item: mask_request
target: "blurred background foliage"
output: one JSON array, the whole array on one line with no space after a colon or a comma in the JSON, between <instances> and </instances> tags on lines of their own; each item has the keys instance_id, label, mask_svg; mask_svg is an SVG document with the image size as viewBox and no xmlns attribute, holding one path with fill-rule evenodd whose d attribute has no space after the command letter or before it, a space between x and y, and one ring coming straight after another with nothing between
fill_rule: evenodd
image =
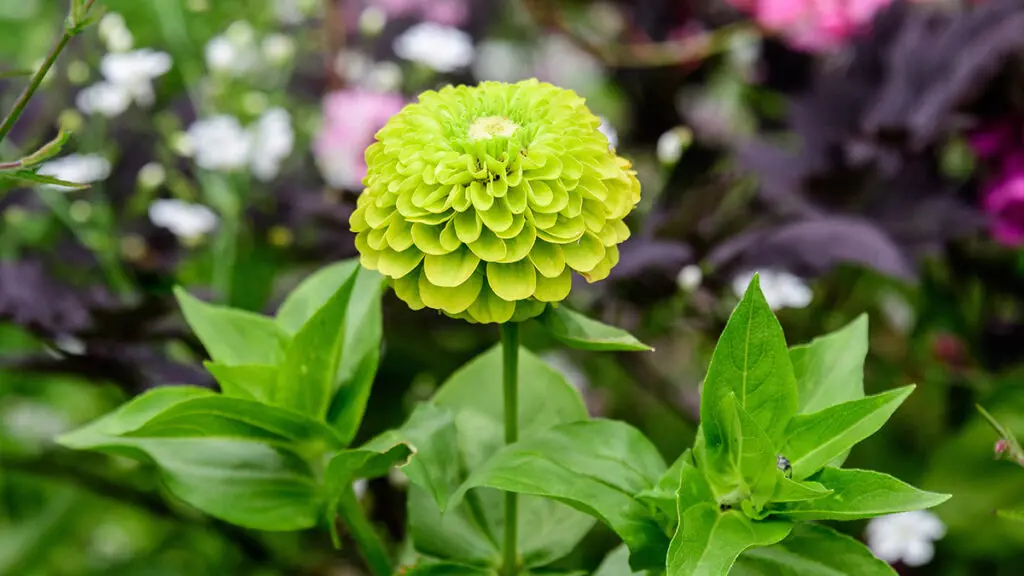
<instances>
[{"instance_id":1,"label":"blurred background foliage","mask_svg":"<svg viewBox=\"0 0 1024 576\"><path fill-rule=\"evenodd\" d=\"M949 530L926 567L896 566L904 574L1017 574L1024 559L1024 526L994 512L1024 505L1024 469L992 454L997 435L974 410L979 402L1012 431L1024 433L1024 255L1010 229L1024 229L1024 197L973 137L995 120L1022 138L1021 28L1021 1L880 3L876 18L824 48L767 23L755 2L696 0L99 0L110 15L70 44L0 151L6 159L36 148L65 127L76 133L64 152L90 161L50 168L61 178L94 182L90 190L14 189L0 193L0 575L361 574L351 547L334 550L324 533L259 534L209 519L165 494L152 469L121 459L61 450L52 439L153 386L214 383L201 369L202 348L185 328L169 290L176 284L233 306L268 312L309 271L355 253L346 222L359 192L361 153L394 104L446 83L538 77L584 94L622 154L637 166L645 191L619 265L606 283L575 286L571 305L634 333L658 349L649 355L568 353L529 329L524 341L578 385L593 415L622 419L642 429L670 460L694 440L700 385L712 348L751 271L772 276L778 313L791 345L839 328L866 311L870 319L871 350L865 372L869 394L916 382L919 388L881 432L854 449L848 465L879 470L954 497L935 511ZM408 309L390 294L385 297L385 349L360 439L399 423L456 368L497 341L497 330ZM36 68L60 33L67 3L54 0L0 0L0 69L14 71ZM401 480L372 481L362 499L393 545L402 547L405 500ZM617 541L598 527L562 565L592 572ZM81 94L101 82L129 88L128 106L109 94L91 99ZM0 103L8 110L26 80L16 75L0 80ZM151 51L133 62L112 62L109 55ZM213 117L233 119L205 131L192 128ZM842 527L861 538L863 522Z\"/></svg>"}]
</instances>

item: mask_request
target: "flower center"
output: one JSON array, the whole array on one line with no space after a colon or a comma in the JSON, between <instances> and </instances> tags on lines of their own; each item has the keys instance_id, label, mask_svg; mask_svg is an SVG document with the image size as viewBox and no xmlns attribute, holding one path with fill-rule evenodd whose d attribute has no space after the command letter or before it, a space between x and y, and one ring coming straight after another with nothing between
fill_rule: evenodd
<instances>
[{"instance_id":1,"label":"flower center","mask_svg":"<svg viewBox=\"0 0 1024 576\"><path fill-rule=\"evenodd\" d=\"M490 116L478 118L469 126L468 135L471 140L488 140L498 136L507 138L513 136L520 126L504 116Z\"/></svg>"}]
</instances>

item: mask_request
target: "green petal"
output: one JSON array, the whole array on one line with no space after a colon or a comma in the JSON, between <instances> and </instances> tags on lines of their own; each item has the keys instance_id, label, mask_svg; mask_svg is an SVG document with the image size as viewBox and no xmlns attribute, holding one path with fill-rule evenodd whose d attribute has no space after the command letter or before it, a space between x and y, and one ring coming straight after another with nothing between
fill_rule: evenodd
<instances>
[{"instance_id":1,"label":"green petal","mask_svg":"<svg viewBox=\"0 0 1024 576\"><path fill-rule=\"evenodd\" d=\"M526 299L533 295L537 284L535 269L530 261L525 258L520 261L506 264L501 263L489 262L486 269L488 283L492 291L502 299L513 301Z\"/></svg>"},{"instance_id":2,"label":"green petal","mask_svg":"<svg viewBox=\"0 0 1024 576\"><path fill-rule=\"evenodd\" d=\"M420 297L418 286L418 282L419 274L408 274L391 282L396 295L403 301L413 310L419 310L425 307L424 303Z\"/></svg>"},{"instance_id":3,"label":"green petal","mask_svg":"<svg viewBox=\"0 0 1024 576\"><path fill-rule=\"evenodd\" d=\"M537 181L531 182L526 180L516 189L521 189L528 194L529 203L531 207L545 207L550 206L554 198L553 192L550 186L546 183L542 181Z\"/></svg>"},{"instance_id":4,"label":"green petal","mask_svg":"<svg viewBox=\"0 0 1024 576\"><path fill-rule=\"evenodd\" d=\"M530 170L525 176L532 180L552 180L558 177L562 170L562 162L553 155L549 155L544 159L545 163L542 167L534 170Z\"/></svg>"},{"instance_id":5,"label":"green petal","mask_svg":"<svg viewBox=\"0 0 1024 576\"><path fill-rule=\"evenodd\" d=\"M542 230L538 227L538 236L545 239L559 243L563 243L574 242L582 236L586 229L582 215L575 218L568 218L559 213L555 225Z\"/></svg>"},{"instance_id":6,"label":"green petal","mask_svg":"<svg viewBox=\"0 0 1024 576\"><path fill-rule=\"evenodd\" d=\"M517 301L515 304L515 311L510 320L512 322L522 322L536 317L542 314L547 307L546 303L531 299Z\"/></svg>"},{"instance_id":7,"label":"green petal","mask_svg":"<svg viewBox=\"0 0 1024 576\"><path fill-rule=\"evenodd\" d=\"M394 218L387 229L386 238L388 246L394 250L398 251L402 251L412 246L414 242L412 234L412 225L403 219L398 218Z\"/></svg>"},{"instance_id":8,"label":"green petal","mask_svg":"<svg viewBox=\"0 0 1024 576\"><path fill-rule=\"evenodd\" d=\"M374 229L383 227L387 225L390 219L394 214L395 210L392 208L380 208L372 203L368 203L363 215L367 224Z\"/></svg>"},{"instance_id":9,"label":"green petal","mask_svg":"<svg viewBox=\"0 0 1024 576\"><path fill-rule=\"evenodd\" d=\"M473 207L478 211L484 211L490 209L494 203L494 197L488 194L486 188L478 181L473 181L468 188L469 196L472 202Z\"/></svg>"},{"instance_id":10,"label":"green petal","mask_svg":"<svg viewBox=\"0 0 1024 576\"><path fill-rule=\"evenodd\" d=\"M443 248L450 251L459 248L463 243L458 239L455 229L454 220L450 220L443 229L440 238L440 242Z\"/></svg>"},{"instance_id":11,"label":"green petal","mask_svg":"<svg viewBox=\"0 0 1024 576\"><path fill-rule=\"evenodd\" d=\"M597 236L589 232L582 235L578 241L561 245L568 266L579 272L584 273L589 272L595 268L606 255L606 249Z\"/></svg>"},{"instance_id":12,"label":"green petal","mask_svg":"<svg viewBox=\"0 0 1024 576\"><path fill-rule=\"evenodd\" d=\"M424 304L430 308L439 309L449 314L458 314L464 312L477 298L482 288L484 273L478 270L464 282L454 287L440 287L431 282L425 273L421 274L419 278L419 294Z\"/></svg>"},{"instance_id":13,"label":"green petal","mask_svg":"<svg viewBox=\"0 0 1024 576\"><path fill-rule=\"evenodd\" d=\"M592 201L584 201L582 214L587 228L591 231L600 234L605 226L607 218L607 212L603 204Z\"/></svg>"},{"instance_id":14,"label":"green petal","mask_svg":"<svg viewBox=\"0 0 1024 576\"><path fill-rule=\"evenodd\" d=\"M468 249L464 247L445 255L427 255L424 259L424 275L432 283L440 287L455 287L467 281L476 269L481 260Z\"/></svg>"},{"instance_id":15,"label":"green petal","mask_svg":"<svg viewBox=\"0 0 1024 576\"><path fill-rule=\"evenodd\" d=\"M453 249L448 249L441 244L440 237L444 226L436 225L434 226L418 223L412 225L411 232L412 237L416 246L427 255L441 255L449 253Z\"/></svg>"},{"instance_id":16,"label":"green petal","mask_svg":"<svg viewBox=\"0 0 1024 576\"><path fill-rule=\"evenodd\" d=\"M392 278L401 278L410 272L422 261L424 256L423 252L414 246L402 252L398 252L388 248L381 249L378 264L378 271L385 276Z\"/></svg>"},{"instance_id":17,"label":"green petal","mask_svg":"<svg viewBox=\"0 0 1024 576\"><path fill-rule=\"evenodd\" d=\"M468 187L461 187L455 194L453 198L453 208L458 212L466 212L472 204Z\"/></svg>"},{"instance_id":18,"label":"green petal","mask_svg":"<svg viewBox=\"0 0 1024 576\"><path fill-rule=\"evenodd\" d=\"M507 253L505 242L497 237L493 232L486 228L483 228L479 238L474 242L468 244L469 248L483 261L494 262L502 260Z\"/></svg>"},{"instance_id":19,"label":"green petal","mask_svg":"<svg viewBox=\"0 0 1024 576\"><path fill-rule=\"evenodd\" d=\"M562 157L562 168L561 175L565 178L573 180L579 180L583 173L583 167L579 161L569 155Z\"/></svg>"},{"instance_id":20,"label":"green petal","mask_svg":"<svg viewBox=\"0 0 1024 576\"><path fill-rule=\"evenodd\" d=\"M515 237L521 233L526 224L526 217L522 214L512 214L513 222L509 228L501 231L493 230L498 237L502 239L507 239Z\"/></svg>"},{"instance_id":21,"label":"green petal","mask_svg":"<svg viewBox=\"0 0 1024 576\"><path fill-rule=\"evenodd\" d=\"M464 212L457 213L454 219L456 235L461 242L468 244L477 240L481 234L482 222L475 210L471 211L468 210Z\"/></svg>"},{"instance_id":22,"label":"green petal","mask_svg":"<svg viewBox=\"0 0 1024 576\"><path fill-rule=\"evenodd\" d=\"M363 267L369 270L376 270L378 266L379 256L379 252L368 245L367 239L369 232L359 232L355 238L355 246L360 255L360 262Z\"/></svg>"},{"instance_id":23,"label":"green petal","mask_svg":"<svg viewBox=\"0 0 1024 576\"><path fill-rule=\"evenodd\" d=\"M593 269L587 272L581 274L588 282L595 282L607 278L611 270L619 262L619 252L617 246L611 246L606 249L606 255Z\"/></svg>"},{"instance_id":24,"label":"green petal","mask_svg":"<svg viewBox=\"0 0 1024 576\"><path fill-rule=\"evenodd\" d=\"M369 231L367 238L367 242L369 246L376 250L382 250L387 247L386 235L387 227L374 229Z\"/></svg>"},{"instance_id":25,"label":"green petal","mask_svg":"<svg viewBox=\"0 0 1024 576\"><path fill-rule=\"evenodd\" d=\"M505 241L505 257L497 261L507 264L510 262L517 262L529 256L534 244L537 239L537 231L532 224L527 224L520 233Z\"/></svg>"},{"instance_id":26,"label":"green petal","mask_svg":"<svg viewBox=\"0 0 1024 576\"><path fill-rule=\"evenodd\" d=\"M547 229L553 226L557 223L558 217L557 213L547 213L532 211L527 211L527 217L538 229L543 230Z\"/></svg>"},{"instance_id":27,"label":"green petal","mask_svg":"<svg viewBox=\"0 0 1024 576\"><path fill-rule=\"evenodd\" d=\"M583 210L583 204L584 200L580 190L573 189L568 192L568 202L566 208L561 213L571 218L574 218L581 215Z\"/></svg>"},{"instance_id":28,"label":"green petal","mask_svg":"<svg viewBox=\"0 0 1024 576\"><path fill-rule=\"evenodd\" d=\"M369 229L369 226L365 219L364 214L366 209L365 206L357 206L350 218L350 231L357 233L362 232Z\"/></svg>"},{"instance_id":29,"label":"green petal","mask_svg":"<svg viewBox=\"0 0 1024 576\"><path fill-rule=\"evenodd\" d=\"M524 185L509 189L505 201L508 208L513 214L522 214L525 210L528 204L528 193L527 186Z\"/></svg>"},{"instance_id":30,"label":"green petal","mask_svg":"<svg viewBox=\"0 0 1024 576\"><path fill-rule=\"evenodd\" d=\"M537 240L534 244L529 255L530 259L541 275L550 278L554 278L561 274L565 267L565 260L563 252L559 245L546 242L542 240Z\"/></svg>"},{"instance_id":31,"label":"green petal","mask_svg":"<svg viewBox=\"0 0 1024 576\"><path fill-rule=\"evenodd\" d=\"M477 212L483 221L484 226L495 232L501 232L507 230L513 224L513 216L506 206L504 201L498 201L493 203L490 209Z\"/></svg>"},{"instance_id":32,"label":"green petal","mask_svg":"<svg viewBox=\"0 0 1024 576\"><path fill-rule=\"evenodd\" d=\"M592 175L589 174L582 177L577 188L589 198L601 202L605 201L609 193L608 189L602 181Z\"/></svg>"},{"instance_id":33,"label":"green petal","mask_svg":"<svg viewBox=\"0 0 1024 576\"><path fill-rule=\"evenodd\" d=\"M568 192L562 184L558 180L546 182L532 181L530 186L535 190L545 186L551 193L552 199L547 205L530 205L536 213L557 213L565 209L568 204L569 198Z\"/></svg>"},{"instance_id":34,"label":"green petal","mask_svg":"<svg viewBox=\"0 0 1024 576\"><path fill-rule=\"evenodd\" d=\"M572 273L570 269L565 268L562 273L553 278L548 278L541 275L537 275L536 288L533 297L542 302L559 302L565 299L569 295L572 284Z\"/></svg>"},{"instance_id":35,"label":"green petal","mask_svg":"<svg viewBox=\"0 0 1024 576\"><path fill-rule=\"evenodd\" d=\"M465 312L474 320L481 323L503 323L509 321L514 313L516 308L516 303L497 297L488 287L485 282L477 299Z\"/></svg>"},{"instance_id":36,"label":"green petal","mask_svg":"<svg viewBox=\"0 0 1024 576\"><path fill-rule=\"evenodd\" d=\"M494 198L504 197L508 190L508 184L500 179L487 181L487 194ZM500 173L504 173L503 169Z\"/></svg>"}]
</instances>

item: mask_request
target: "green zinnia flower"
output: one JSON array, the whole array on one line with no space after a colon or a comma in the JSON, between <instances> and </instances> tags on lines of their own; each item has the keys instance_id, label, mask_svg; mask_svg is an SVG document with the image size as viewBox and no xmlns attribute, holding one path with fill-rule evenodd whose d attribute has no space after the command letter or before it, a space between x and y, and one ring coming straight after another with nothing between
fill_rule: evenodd
<instances>
[{"instance_id":1,"label":"green zinnia flower","mask_svg":"<svg viewBox=\"0 0 1024 576\"><path fill-rule=\"evenodd\" d=\"M533 80L512 84L485 82L475 87L461 86L426 92L388 121L366 153L368 172L351 223L363 266L391 278L396 294L414 309L429 307L466 320L485 323L525 320L540 314L547 304L562 301L570 291L573 270L592 282L605 278L619 259L617 245L630 236L623 219L640 200L640 185L628 161L617 156L599 129L600 122L574 92Z\"/></svg>"}]
</instances>

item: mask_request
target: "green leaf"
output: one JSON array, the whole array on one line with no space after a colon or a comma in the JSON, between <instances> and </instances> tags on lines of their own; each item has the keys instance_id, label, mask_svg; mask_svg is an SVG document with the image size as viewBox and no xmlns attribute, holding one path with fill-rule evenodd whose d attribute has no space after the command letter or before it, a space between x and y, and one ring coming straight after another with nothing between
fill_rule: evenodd
<instances>
[{"instance_id":1,"label":"green leaf","mask_svg":"<svg viewBox=\"0 0 1024 576\"><path fill-rule=\"evenodd\" d=\"M620 545L610 552L592 576L645 576L647 571L633 571L629 566L629 551L628 547L624 545Z\"/></svg>"},{"instance_id":2,"label":"green leaf","mask_svg":"<svg viewBox=\"0 0 1024 576\"><path fill-rule=\"evenodd\" d=\"M272 319L245 311L210 304L197 299L180 287L176 287L174 292L187 322L206 349L211 358L217 363L227 365L247 365L252 364L275 365L282 361L289 340L288 336Z\"/></svg>"},{"instance_id":3,"label":"green leaf","mask_svg":"<svg viewBox=\"0 0 1024 576\"><path fill-rule=\"evenodd\" d=\"M58 155L63 147L70 138L72 134L70 131L61 129L56 137L51 140L31 154L19 160L16 164L25 168L29 168L53 158ZM82 185L74 185L77 187Z\"/></svg>"},{"instance_id":4,"label":"green leaf","mask_svg":"<svg viewBox=\"0 0 1024 576\"><path fill-rule=\"evenodd\" d=\"M796 383L781 327L773 314L759 288L759 279L755 274L744 297L732 314L719 340L712 357L704 384L700 409L702 433L709 448L726 442L725 422L733 417L730 413L721 411L724 399L733 394L775 445L781 445L787 425L796 412L797 400Z\"/></svg>"},{"instance_id":5,"label":"green leaf","mask_svg":"<svg viewBox=\"0 0 1024 576\"><path fill-rule=\"evenodd\" d=\"M772 495L771 502L776 503L812 500L826 496L833 492L817 482L797 481L785 477L780 470L774 494Z\"/></svg>"},{"instance_id":6,"label":"green leaf","mask_svg":"<svg viewBox=\"0 0 1024 576\"><path fill-rule=\"evenodd\" d=\"M631 564L635 569L661 567L668 540L648 509L632 495L653 487L666 468L655 447L637 430L621 422L602 420L593 420L560 425L504 448L475 470L452 498L453 503L459 502L471 488L485 487L554 499L598 518L615 530L631 549Z\"/></svg>"},{"instance_id":7,"label":"green leaf","mask_svg":"<svg viewBox=\"0 0 1024 576\"><path fill-rule=\"evenodd\" d=\"M907 511L930 508L946 501L950 495L923 491L886 474L873 471L827 467L809 479L834 492L830 495L814 500L771 505L771 514L794 520L854 520Z\"/></svg>"},{"instance_id":8,"label":"green leaf","mask_svg":"<svg viewBox=\"0 0 1024 576\"><path fill-rule=\"evenodd\" d=\"M897 574L888 564L877 558L860 542L823 525L805 523L796 525L789 536L781 543L768 547L751 549L742 554L729 576L845 576L853 574L860 576L893 576Z\"/></svg>"},{"instance_id":9,"label":"green leaf","mask_svg":"<svg viewBox=\"0 0 1024 576\"><path fill-rule=\"evenodd\" d=\"M653 348L641 342L627 332L589 318L564 306L550 306L538 319L552 337L568 346L579 349L601 351L651 351Z\"/></svg>"},{"instance_id":10,"label":"green leaf","mask_svg":"<svg viewBox=\"0 0 1024 576\"><path fill-rule=\"evenodd\" d=\"M727 574L740 554L751 547L772 545L784 539L793 527L791 523L777 520L753 521L734 509L720 514L715 504L704 503L691 507L681 515L680 527L672 540L667 559L667 576L721 576Z\"/></svg>"},{"instance_id":11,"label":"green leaf","mask_svg":"<svg viewBox=\"0 0 1024 576\"><path fill-rule=\"evenodd\" d=\"M13 170L0 171L0 182L7 181L19 185L40 185L59 186L76 190L84 190L90 188L90 184L82 184L59 179L49 176L37 174L33 169L17 169Z\"/></svg>"},{"instance_id":12,"label":"green leaf","mask_svg":"<svg viewBox=\"0 0 1024 576\"><path fill-rule=\"evenodd\" d=\"M276 314L276 321L287 333L294 335L352 276L359 273L358 259L350 259L325 266L305 278L283 301Z\"/></svg>"},{"instance_id":13,"label":"green leaf","mask_svg":"<svg viewBox=\"0 0 1024 576\"><path fill-rule=\"evenodd\" d=\"M351 277L310 317L292 339L285 352L285 356L279 367L277 386L274 391L274 403L281 406L306 414L320 420L325 419L335 387L346 334L345 321L355 282L355 275Z\"/></svg>"},{"instance_id":14,"label":"green leaf","mask_svg":"<svg viewBox=\"0 0 1024 576\"><path fill-rule=\"evenodd\" d=\"M675 510L676 522L688 510L693 506L706 503L716 504L713 494L706 478L690 458L683 461L676 494Z\"/></svg>"},{"instance_id":15,"label":"green leaf","mask_svg":"<svg viewBox=\"0 0 1024 576\"><path fill-rule=\"evenodd\" d=\"M226 396L258 401L267 404L272 404L279 371L275 365L229 365L212 362L205 362L204 366L218 382L222 392Z\"/></svg>"},{"instance_id":16,"label":"green leaf","mask_svg":"<svg viewBox=\"0 0 1024 576\"><path fill-rule=\"evenodd\" d=\"M1012 509L1001 509L996 511L996 515L1000 517L1019 522L1024 522L1024 509L1018 508Z\"/></svg>"},{"instance_id":17,"label":"green leaf","mask_svg":"<svg viewBox=\"0 0 1024 576\"><path fill-rule=\"evenodd\" d=\"M815 339L805 345L795 346L788 351L797 381L799 404L797 413L804 414L818 412L835 405L864 397L863 382L863 366L868 350L868 318L863 314L846 326L837 331Z\"/></svg>"},{"instance_id":18,"label":"green leaf","mask_svg":"<svg viewBox=\"0 0 1024 576\"><path fill-rule=\"evenodd\" d=\"M853 446L878 431L916 387L911 385L884 393L835 405L816 413L797 415L791 422L787 431L787 441L782 453L789 459L793 469L793 478L800 480L810 476L846 452Z\"/></svg>"},{"instance_id":19,"label":"green leaf","mask_svg":"<svg viewBox=\"0 0 1024 576\"><path fill-rule=\"evenodd\" d=\"M502 357L500 346L495 346L454 373L434 396L433 404L454 414L458 440L452 443L453 455L419 453L406 468L407 472L419 460L422 465L449 472L451 483L445 491L437 490L433 497L415 485L410 488L408 503L410 534L417 550L446 560L495 567L501 562L500 544L504 530L504 495L496 490L482 489L472 491L459 506L448 505L448 511L442 516L439 509L462 482L464 471L476 469L503 446L503 404L494 400L502 395L501 371ZM555 425L587 419L587 412L579 393L563 375L522 347L519 353L519 437L526 439ZM520 495L518 545L523 565L528 567L546 565L570 552L595 523L592 518L563 504L544 498ZM453 466L453 462L461 462L463 466Z\"/></svg>"},{"instance_id":20,"label":"green leaf","mask_svg":"<svg viewBox=\"0 0 1024 576\"><path fill-rule=\"evenodd\" d=\"M406 444L400 443L381 451L364 449L343 450L337 453L329 460L324 476L324 493L327 500L327 515L332 520L328 523L335 546L339 548L340 540L335 519L339 512L339 503L355 479L384 476L392 466L400 466L408 461L413 452L412 448Z\"/></svg>"},{"instance_id":21,"label":"green leaf","mask_svg":"<svg viewBox=\"0 0 1024 576\"><path fill-rule=\"evenodd\" d=\"M636 499L649 505L652 511L657 511L666 518L672 519L666 526L674 526L676 521L676 500L680 485L680 479L683 472L683 465L689 465L692 469L692 450L686 450L669 468L652 488L641 491L635 495Z\"/></svg>"},{"instance_id":22,"label":"green leaf","mask_svg":"<svg viewBox=\"0 0 1024 576\"><path fill-rule=\"evenodd\" d=\"M743 500L749 500L756 515L770 499L775 489L777 474L777 455L771 441L749 413L743 408L734 394L730 392L722 401L720 412L720 429L724 434L722 441L713 443L709 438L705 446L706 461L704 465L710 486L715 493L719 504L738 506Z\"/></svg>"},{"instance_id":23,"label":"green leaf","mask_svg":"<svg viewBox=\"0 0 1024 576\"><path fill-rule=\"evenodd\" d=\"M99 450L155 463L168 490L177 497L208 514L238 525L261 530L300 530L315 526L323 506L310 467L297 453L283 447L289 437L302 441L315 434L316 425L299 416L244 400L219 397L203 389L179 387L157 389L143 394L95 422L61 437L59 441L70 448ZM212 403L215 399L227 402L234 413L239 403L250 405L238 415L220 417L208 415L198 420L182 416L189 413L188 404L192 402ZM265 410L256 421L256 405Z\"/></svg>"},{"instance_id":24,"label":"green leaf","mask_svg":"<svg viewBox=\"0 0 1024 576\"><path fill-rule=\"evenodd\" d=\"M432 563L418 565L400 574L407 576L498 576L498 572L492 569L450 562L436 562Z\"/></svg>"}]
</instances>

